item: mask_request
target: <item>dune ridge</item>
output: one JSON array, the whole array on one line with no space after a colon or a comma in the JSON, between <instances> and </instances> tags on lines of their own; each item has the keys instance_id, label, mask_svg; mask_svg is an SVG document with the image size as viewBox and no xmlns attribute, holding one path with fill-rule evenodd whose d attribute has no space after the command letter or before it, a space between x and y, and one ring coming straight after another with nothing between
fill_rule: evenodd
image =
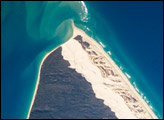
<instances>
[{"instance_id":1,"label":"dune ridge","mask_svg":"<svg viewBox=\"0 0 164 120\"><path fill-rule=\"evenodd\" d=\"M156 116L146 103L136 91L127 78L111 58L107 55L103 49L95 40L90 37L83 31L78 28L73 24L73 28L74 32L72 38L68 41L62 45L62 54L64 59L69 61L70 65L70 68L74 68L77 72L82 74L92 85L94 91L96 95L96 97L104 100L104 104L109 106L115 113L118 118L122 118L147 119L154 119L158 118Z\"/></svg>"}]
</instances>

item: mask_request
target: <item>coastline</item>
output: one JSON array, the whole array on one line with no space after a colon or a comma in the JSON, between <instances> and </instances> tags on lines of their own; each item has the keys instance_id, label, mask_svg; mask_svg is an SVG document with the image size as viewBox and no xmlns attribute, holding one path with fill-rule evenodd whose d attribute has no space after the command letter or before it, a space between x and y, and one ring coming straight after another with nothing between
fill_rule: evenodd
<instances>
[{"instance_id":1,"label":"coastline","mask_svg":"<svg viewBox=\"0 0 164 120\"><path fill-rule=\"evenodd\" d=\"M59 46L55 48L51 51L45 55L41 62L39 67L39 71L36 84L35 87L35 88L33 96L30 107L27 117L27 119L29 119L32 107L34 103L37 92L39 84L40 78L40 73L42 65L46 58L53 52L61 46Z\"/></svg>"},{"instance_id":2,"label":"coastline","mask_svg":"<svg viewBox=\"0 0 164 120\"><path fill-rule=\"evenodd\" d=\"M140 101L144 107L145 107L148 112L149 112L150 116L152 116L153 119L158 119L157 117L147 104L137 92L130 82L125 75L116 64L108 54L107 56L107 53L103 50L102 46L97 43L94 39L88 36L85 32L78 28L73 24L73 29L74 31L78 30L79 31L85 35L85 37L89 37L90 38L86 40L88 41L92 44L94 44L99 50L97 51L100 51L107 59L111 64L113 68L114 67L125 82L129 87L130 89L133 93Z\"/></svg>"},{"instance_id":3,"label":"coastline","mask_svg":"<svg viewBox=\"0 0 164 120\"><path fill-rule=\"evenodd\" d=\"M148 112L150 116L154 119L157 119L157 117L150 108L147 104L137 92L133 86L122 71L120 69L112 59L103 49L101 45L100 45L92 38L88 36L85 32L78 28L72 23L73 29L73 35L66 43L70 41L74 36L79 34L88 38L87 41L92 44L97 47L99 52L100 51L111 64L113 68L117 69L116 70L124 81L128 86L133 93L134 96L138 98L140 102ZM36 85L32 100L30 108L28 114L27 118L28 120L31 112L32 107L34 103L38 88L40 79L40 71L43 63L46 58L54 51L59 47L61 46L59 46L57 47L45 55L44 58L43 58L39 68L39 72ZM65 43L61 45L62 47ZM95 64L93 63L92 63L93 65ZM96 65L95 66L96 68Z\"/></svg>"}]
</instances>

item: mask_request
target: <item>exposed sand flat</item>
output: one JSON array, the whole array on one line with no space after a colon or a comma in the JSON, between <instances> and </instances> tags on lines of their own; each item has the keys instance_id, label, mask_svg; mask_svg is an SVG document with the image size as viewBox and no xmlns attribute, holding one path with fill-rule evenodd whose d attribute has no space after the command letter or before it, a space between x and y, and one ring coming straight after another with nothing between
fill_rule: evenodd
<instances>
[{"instance_id":1,"label":"exposed sand flat","mask_svg":"<svg viewBox=\"0 0 164 120\"><path fill-rule=\"evenodd\" d=\"M64 44L62 46L62 54L65 60L68 60L70 64L70 68L71 68L75 69L78 73L82 74L92 85L92 87L95 93L96 97L104 100L104 104L110 107L113 112L115 112L116 116L119 118L125 118L129 119L134 118L147 118L145 119L157 118L155 115L146 103L136 91L129 81L119 68L110 57L106 54L101 46L91 38L87 35L84 32L73 25L74 33L71 39Z\"/></svg>"}]
</instances>

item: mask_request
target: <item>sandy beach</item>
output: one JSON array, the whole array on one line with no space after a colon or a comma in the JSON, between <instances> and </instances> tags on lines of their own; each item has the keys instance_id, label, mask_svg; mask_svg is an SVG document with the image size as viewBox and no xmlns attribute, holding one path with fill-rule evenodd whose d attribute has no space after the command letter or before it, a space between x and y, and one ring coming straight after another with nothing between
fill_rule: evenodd
<instances>
[{"instance_id":1,"label":"sandy beach","mask_svg":"<svg viewBox=\"0 0 164 120\"><path fill-rule=\"evenodd\" d=\"M110 57L96 41L90 37L83 31L74 26L74 24L73 23L73 28L74 32L72 37L67 42L62 45L61 44L62 50L62 55L65 60L69 61L70 65L69 67L76 70L79 73L84 77L85 77L87 81L91 83L92 87L97 98L104 100L104 104L110 107L113 112L115 112L116 116L121 119L125 118L130 119L134 118L135 119L142 118L151 119L155 119L157 118L150 108L147 104L136 91L127 78L120 69ZM32 107L33 106L39 83L40 79L40 72L42 65L44 61L47 57L49 55L55 50L58 48L57 46L57 48L46 54L46 55L43 59L40 65L38 77L33 97L27 118L29 118Z\"/></svg>"},{"instance_id":2,"label":"sandy beach","mask_svg":"<svg viewBox=\"0 0 164 120\"><path fill-rule=\"evenodd\" d=\"M127 78L111 58L107 55L103 49L96 41L91 38L83 31L79 29L73 25L74 32L73 36L69 41L62 45L63 51L62 56L63 54L64 59L69 61L71 65L70 67L74 69L79 73L80 73L91 83L97 97L102 99L104 100L104 104L108 105L116 114L118 118L153 118L153 119L157 118L150 108L147 104L136 91ZM108 76L107 68L105 71L106 66L102 67L101 64L107 64L109 68L113 69L113 76L109 75ZM102 59L100 59L101 63L95 62L95 59L99 59L100 57L99 58L94 57L93 58L94 54L98 56L100 55ZM113 80L117 81L117 84L111 82L109 81L115 81ZM77 36L77 40L76 42L73 38L76 38ZM104 57L106 61L102 62ZM81 43L81 47L80 49L80 44L78 43ZM101 75L99 74L100 72L98 71L101 71ZM113 87L107 87L108 85ZM92 73L96 73L97 74L92 74ZM82 38L79 37L81 36ZM127 92L128 94L125 93ZM117 102L115 101L118 100Z\"/></svg>"},{"instance_id":3,"label":"sandy beach","mask_svg":"<svg viewBox=\"0 0 164 120\"><path fill-rule=\"evenodd\" d=\"M39 84L40 78L40 73L42 65L46 58L54 51L60 47L58 47L54 49L45 55L41 62L39 69L39 72L36 85L35 88L35 89L31 103L29 111L27 117L28 120L29 118L32 107L34 103L37 92Z\"/></svg>"}]
</instances>

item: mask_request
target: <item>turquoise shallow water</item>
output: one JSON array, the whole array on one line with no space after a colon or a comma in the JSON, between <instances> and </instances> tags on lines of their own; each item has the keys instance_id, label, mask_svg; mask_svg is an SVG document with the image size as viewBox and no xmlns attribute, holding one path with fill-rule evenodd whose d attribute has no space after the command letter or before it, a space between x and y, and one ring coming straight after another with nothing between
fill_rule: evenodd
<instances>
[{"instance_id":1,"label":"turquoise shallow water","mask_svg":"<svg viewBox=\"0 0 164 120\"><path fill-rule=\"evenodd\" d=\"M18 1L17 2L3 1L1 4L1 58L1 80L2 78L1 85L1 113L2 118L26 118L29 109L36 83L40 63L45 55L45 54L65 42L71 37L72 33L71 20L73 20L75 24L98 42L104 44L104 51L113 53L111 56L124 73L131 75L130 81L147 102L152 106L155 113L161 118L163 117L163 85L162 87L163 79L163 70L162 66L163 56L161 42L163 42L161 37L162 29L158 26L162 24L162 14L160 14L161 10L161 3L155 3L158 9L151 7L153 3L145 4L144 2L139 8L137 3L105 2L107 3L99 2L33 2ZM150 15L144 10L146 6L150 6L148 10L156 10L159 14L157 16L155 11ZM134 46L131 38L144 44L144 47L140 46L141 50L134 47L140 44L136 41ZM145 61L151 58L155 65L150 68L151 62L145 63L144 66L142 61ZM140 41L135 39L136 35L143 37L144 40ZM156 26L152 26L155 30L148 30L152 22ZM133 13L127 13L132 10L138 17L132 16ZM157 49L152 49L152 44L156 45ZM155 16L153 20L149 20L152 15ZM155 44L153 36L157 36ZM142 33L141 28L145 32L145 37ZM139 22L134 21L137 17ZM122 21L118 18L122 16ZM129 6L133 5L133 9ZM146 22L148 19L150 24ZM139 25L142 23L144 27ZM108 14L105 13L108 9ZM143 20L145 14L147 15ZM152 52L157 55L151 54ZM154 71L155 68L158 72ZM153 33L152 37L150 33ZM140 52L144 50L145 52ZM140 29L138 32L137 29ZM147 37L148 34L150 37ZM124 7L120 6L124 5Z\"/></svg>"}]
</instances>

